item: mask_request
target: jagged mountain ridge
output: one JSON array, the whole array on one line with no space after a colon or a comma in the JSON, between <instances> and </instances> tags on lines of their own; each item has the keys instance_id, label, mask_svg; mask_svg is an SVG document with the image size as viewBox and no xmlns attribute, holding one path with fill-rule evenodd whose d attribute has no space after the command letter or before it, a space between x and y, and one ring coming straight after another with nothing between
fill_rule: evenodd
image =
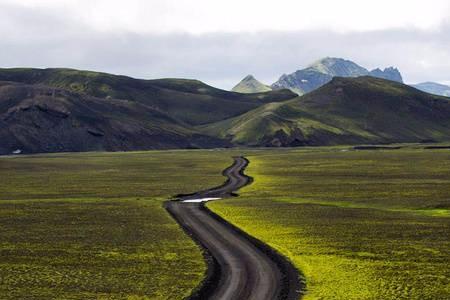
<instances>
[{"instance_id":1,"label":"jagged mountain ridge","mask_svg":"<svg viewBox=\"0 0 450 300\"><path fill-rule=\"evenodd\" d=\"M318 88L332 80L333 77L348 77L371 76L399 82L403 82L402 76L396 68L390 67L383 70L378 68L370 71L349 60L341 59L343 58L327 57L316 62L304 69L298 70L290 74L284 74L274 83L271 86L273 90L288 88L300 95L310 92Z\"/></svg>"},{"instance_id":2,"label":"jagged mountain ridge","mask_svg":"<svg viewBox=\"0 0 450 300\"><path fill-rule=\"evenodd\" d=\"M398 82L403 83L403 79L401 74L397 68L391 67L389 67L382 70L379 68L377 68L369 72L370 76L384 79Z\"/></svg>"}]
</instances>

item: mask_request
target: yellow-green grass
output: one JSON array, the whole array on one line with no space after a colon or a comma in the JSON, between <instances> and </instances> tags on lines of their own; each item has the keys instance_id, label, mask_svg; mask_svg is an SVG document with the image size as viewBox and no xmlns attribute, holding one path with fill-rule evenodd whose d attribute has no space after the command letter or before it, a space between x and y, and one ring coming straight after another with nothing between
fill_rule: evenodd
<instances>
[{"instance_id":1,"label":"yellow-green grass","mask_svg":"<svg viewBox=\"0 0 450 300\"><path fill-rule=\"evenodd\" d=\"M344 148L317 148L319 149L253 152L248 154L251 163L247 170L248 174L254 177L254 183L241 191L241 197L209 203L211 209L252 235L264 241L291 259L304 275L307 291L303 299L450 299L450 219L449 215L450 199L450 150L426 150L407 148L402 150L348 151Z\"/></svg>"},{"instance_id":2,"label":"yellow-green grass","mask_svg":"<svg viewBox=\"0 0 450 300\"><path fill-rule=\"evenodd\" d=\"M180 299L190 294L203 278L206 267L200 250L163 209L162 202L174 194L192 192L222 183L224 179L220 171L231 163L231 154L213 151L182 151L154 152L63 154L27 156L14 158L0 157L0 299Z\"/></svg>"}]
</instances>

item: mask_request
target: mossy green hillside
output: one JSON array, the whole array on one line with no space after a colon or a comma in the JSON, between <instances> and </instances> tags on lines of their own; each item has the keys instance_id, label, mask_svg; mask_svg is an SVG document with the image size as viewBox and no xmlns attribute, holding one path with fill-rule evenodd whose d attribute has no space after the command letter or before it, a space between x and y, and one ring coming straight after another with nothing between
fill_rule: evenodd
<instances>
[{"instance_id":1,"label":"mossy green hillside","mask_svg":"<svg viewBox=\"0 0 450 300\"><path fill-rule=\"evenodd\" d=\"M372 77L360 77L358 78L334 78L331 82L312 92L297 98L280 103L268 104L236 117L205 125L201 128L205 133L229 139L235 143L245 145L272 146L327 145L337 145L371 143L388 143L434 141L448 141L450 137L450 103L449 98L430 95L403 84Z\"/></svg>"}]
</instances>

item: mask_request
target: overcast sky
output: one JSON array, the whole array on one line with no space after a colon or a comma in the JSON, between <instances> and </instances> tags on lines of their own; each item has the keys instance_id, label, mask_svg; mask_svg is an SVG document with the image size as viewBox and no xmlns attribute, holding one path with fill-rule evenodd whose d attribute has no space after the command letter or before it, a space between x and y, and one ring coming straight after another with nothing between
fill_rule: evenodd
<instances>
[{"instance_id":1,"label":"overcast sky","mask_svg":"<svg viewBox=\"0 0 450 300\"><path fill-rule=\"evenodd\" d=\"M273 83L284 73L291 73L325 56L334 56L350 59L367 68L395 66L399 68L406 82L436 81L450 84L450 0L423 1L419 0L327 0L139 0L0 0L0 67L68 67L103 71L143 78L178 77L195 78L228 90L246 75L251 74L265 83Z\"/></svg>"}]
</instances>

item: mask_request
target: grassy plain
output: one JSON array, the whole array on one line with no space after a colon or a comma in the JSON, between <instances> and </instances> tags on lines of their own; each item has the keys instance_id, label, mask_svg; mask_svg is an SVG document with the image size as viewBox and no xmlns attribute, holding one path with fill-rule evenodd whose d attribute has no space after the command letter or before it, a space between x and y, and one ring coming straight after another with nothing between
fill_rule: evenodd
<instances>
[{"instance_id":1,"label":"grassy plain","mask_svg":"<svg viewBox=\"0 0 450 300\"><path fill-rule=\"evenodd\" d=\"M289 257L304 274L307 286L306 299L449 299L450 295L450 197L450 150L425 150L408 148L400 150L348 151L344 148L318 148L315 149L253 152L247 153L251 163L246 173L254 177L254 183L240 191L241 197L207 204L211 209L254 236L266 242L283 254Z\"/></svg>"},{"instance_id":2,"label":"grassy plain","mask_svg":"<svg viewBox=\"0 0 450 300\"><path fill-rule=\"evenodd\" d=\"M177 193L194 191L223 183L221 171L230 164L232 154L245 153L251 162L247 173L255 178L254 183L241 191L241 197L209 203L212 209L256 237L266 242L291 259L304 274L307 285L306 299L447 299L450 294L450 243L449 239L450 225L450 150L425 150L409 148L400 150L348 151L346 147L290 150L178 151L119 153L58 154L0 158L0 299L179 299L187 296L203 277L205 266L199 250L162 208L162 201Z\"/></svg>"},{"instance_id":3,"label":"grassy plain","mask_svg":"<svg viewBox=\"0 0 450 300\"><path fill-rule=\"evenodd\" d=\"M230 156L216 151L183 151L154 152L59 154L0 158L0 299L180 299L188 295L201 282L206 267L199 249L162 208L162 201L177 193L190 192L222 183L221 171L232 162Z\"/></svg>"}]
</instances>

